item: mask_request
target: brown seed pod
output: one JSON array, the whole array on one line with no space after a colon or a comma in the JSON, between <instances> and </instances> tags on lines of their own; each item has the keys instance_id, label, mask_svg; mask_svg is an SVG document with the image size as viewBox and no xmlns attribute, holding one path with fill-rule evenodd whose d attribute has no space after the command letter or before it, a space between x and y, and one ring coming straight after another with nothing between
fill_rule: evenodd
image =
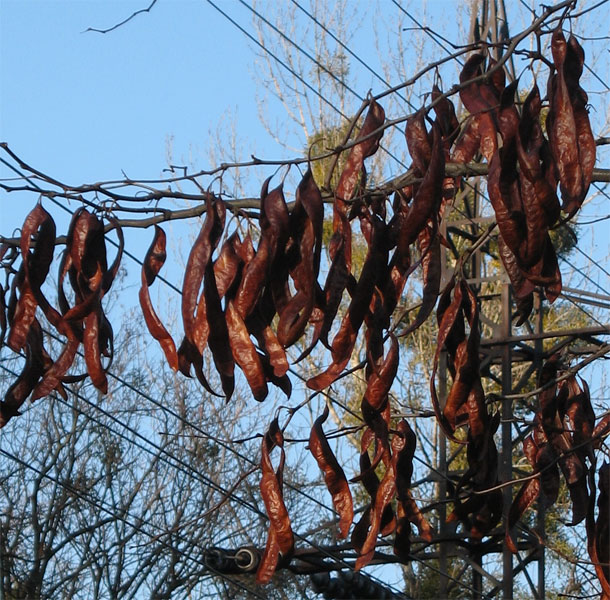
<instances>
[{"instance_id":1,"label":"brown seed pod","mask_svg":"<svg viewBox=\"0 0 610 600\"><path fill-rule=\"evenodd\" d=\"M284 557L290 556L294 548L294 539L288 514L283 499L283 473L285 461L285 453L283 447L283 436L277 420L275 418L263 438L261 454L261 466L262 476L260 484L261 493L270 523L266 550L257 571L256 583L267 583L273 575L277 566L280 552ZM277 470L274 469L269 455L274 447L280 448L280 459Z\"/></svg>"},{"instance_id":2,"label":"brown seed pod","mask_svg":"<svg viewBox=\"0 0 610 600\"><path fill-rule=\"evenodd\" d=\"M339 523L340 537L346 538L353 520L354 515L352 497L347 480L343 471L331 449L322 427L329 414L329 408L325 407L323 414L316 419L312 428L309 441L309 448L324 474L325 483L332 497L333 504L339 515L340 519Z\"/></svg>"},{"instance_id":3,"label":"brown seed pod","mask_svg":"<svg viewBox=\"0 0 610 600\"><path fill-rule=\"evenodd\" d=\"M286 259L296 292L291 298L287 298L284 306L278 310L280 316L277 329L278 340L286 348L295 343L303 334L313 311L316 301L317 279L320 265L323 221L323 204L321 194L309 169L297 188L295 204L290 217L291 253Z\"/></svg>"},{"instance_id":4,"label":"brown seed pod","mask_svg":"<svg viewBox=\"0 0 610 600\"><path fill-rule=\"evenodd\" d=\"M250 387L255 400L259 401L263 401L266 397L268 393L267 382L260 356L257 352L245 324L234 305L232 300L229 300L226 305L226 311L225 315L230 345L234 360L242 370Z\"/></svg>"},{"instance_id":5,"label":"brown seed pod","mask_svg":"<svg viewBox=\"0 0 610 600\"><path fill-rule=\"evenodd\" d=\"M53 257L56 229L55 224L50 214L43 208L41 204L37 204L33 210L28 214L23 224L20 245L22 261L22 275L16 279L15 285L20 295L12 315L7 343L10 348L17 352L25 346L29 328L35 317L36 310L39 304L45 313L50 312L50 307L40 288L47 276ZM32 237L36 235L36 244L33 252L30 252ZM57 315L56 322L62 319Z\"/></svg>"},{"instance_id":6,"label":"brown seed pod","mask_svg":"<svg viewBox=\"0 0 610 600\"><path fill-rule=\"evenodd\" d=\"M570 44L566 42L560 25L552 32L551 49L556 72L550 75L548 85L548 94L550 107L547 119L547 127L551 149L558 174L563 203L562 207L569 217L573 216L580 207L585 198L590 183L596 155L596 149L586 109L587 96L578 83L584 61L584 53L575 38L570 38Z\"/></svg>"},{"instance_id":7,"label":"brown seed pod","mask_svg":"<svg viewBox=\"0 0 610 600\"><path fill-rule=\"evenodd\" d=\"M22 371L6 392L3 400L0 404L0 429L13 417L20 414L19 410L33 390L45 371L50 365L50 358L44 349L42 331L38 320L34 318L28 331L25 348L26 360Z\"/></svg>"},{"instance_id":8,"label":"brown seed pod","mask_svg":"<svg viewBox=\"0 0 610 600\"><path fill-rule=\"evenodd\" d=\"M139 299L146 325L150 333L159 343L170 366L174 371L178 371L178 358L174 341L155 311L150 298L149 289L166 260L166 236L164 230L155 225L154 238L147 252L142 266L141 283L139 294Z\"/></svg>"}]
</instances>

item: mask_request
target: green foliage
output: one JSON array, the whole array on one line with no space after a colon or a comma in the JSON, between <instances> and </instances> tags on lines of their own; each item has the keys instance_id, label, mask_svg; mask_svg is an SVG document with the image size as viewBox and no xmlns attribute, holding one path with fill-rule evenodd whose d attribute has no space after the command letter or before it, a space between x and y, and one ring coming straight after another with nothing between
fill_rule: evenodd
<instances>
[{"instance_id":1,"label":"green foliage","mask_svg":"<svg viewBox=\"0 0 610 600\"><path fill-rule=\"evenodd\" d=\"M578 241L578 228L576 224L570 223L565 223L551 230L549 234L554 247L557 254L558 258L564 258L569 256L573 252L577 245Z\"/></svg>"},{"instance_id":2,"label":"green foliage","mask_svg":"<svg viewBox=\"0 0 610 600\"><path fill-rule=\"evenodd\" d=\"M456 583L463 579L465 562L455 557L451 557L447 559L447 568L448 582L446 595L441 593L440 561L436 559L427 560L425 565L419 563L415 569L413 565L411 565L405 569L406 591L411 598L426 599L453 598L464 598L464 588Z\"/></svg>"},{"instance_id":3,"label":"green foliage","mask_svg":"<svg viewBox=\"0 0 610 600\"><path fill-rule=\"evenodd\" d=\"M351 122L345 120L341 125L335 126L327 127L315 133L308 141L308 151L305 153L313 156L327 153L331 150L346 143L350 132ZM322 189L325 184L327 176L335 161L335 157L332 156L312 162L312 170L315 182ZM348 156L348 150L340 155L332 175L330 183L332 191L336 188L342 171Z\"/></svg>"}]
</instances>

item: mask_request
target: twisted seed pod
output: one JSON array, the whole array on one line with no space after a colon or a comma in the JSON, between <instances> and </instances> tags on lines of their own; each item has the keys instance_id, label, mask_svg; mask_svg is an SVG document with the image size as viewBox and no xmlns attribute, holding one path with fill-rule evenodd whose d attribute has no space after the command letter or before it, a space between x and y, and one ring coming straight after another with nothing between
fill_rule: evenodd
<instances>
[{"instance_id":1,"label":"twisted seed pod","mask_svg":"<svg viewBox=\"0 0 610 600\"><path fill-rule=\"evenodd\" d=\"M147 327L150 333L159 343L170 366L174 371L178 371L178 358L174 341L153 308L149 292L149 287L155 280L166 259L166 236L164 230L155 225L154 237L143 262L141 278L142 282L139 294L139 300Z\"/></svg>"},{"instance_id":2,"label":"twisted seed pod","mask_svg":"<svg viewBox=\"0 0 610 600\"><path fill-rule=\"evenodd\" d=\"M347 480L343 471L331 449L323 430L322 426L329 414L329 410L326 406L323 414L316 419L312 428L309 441L309 448L324 474L325 483L332 497L333 505L339 514L340 520L339 525L340 537L346 538L354 516L352 497Z\"/></svg>"}]
</instances>

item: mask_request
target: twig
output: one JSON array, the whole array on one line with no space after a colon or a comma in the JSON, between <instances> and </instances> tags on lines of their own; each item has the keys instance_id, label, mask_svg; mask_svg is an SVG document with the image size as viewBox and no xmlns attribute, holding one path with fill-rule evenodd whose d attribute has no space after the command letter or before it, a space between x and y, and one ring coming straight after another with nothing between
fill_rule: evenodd
<instances>
[{"instance_id":1,"label":"twig","mask_svg":"<svg viewBox=\"0 0 610 600\"><path fill-rule=\"evenodd\" d=\"M124 25L133 19L137 16L143 13L148 13L153 7L156 4L157 0L152 0L151 4L146 8L138 10L122 21L109 28L105 29L101 29L89 27L82 33L92 32L96 32L101 34L105 34L114 30L115 30Z\"/></svg>"}]
</instances>

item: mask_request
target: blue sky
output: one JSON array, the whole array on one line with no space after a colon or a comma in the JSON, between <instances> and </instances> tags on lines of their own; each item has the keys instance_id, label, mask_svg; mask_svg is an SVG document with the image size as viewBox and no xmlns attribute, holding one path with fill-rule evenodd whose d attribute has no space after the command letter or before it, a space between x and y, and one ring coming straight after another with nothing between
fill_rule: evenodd
<instances>
[{"instance_id":1,"label":"blue sky","mask_svg":"<svg viewBox=\"0 0 610 600\"><path fill-rule=\"evenodd\" d=\"M109 34L83 33L89 27L108 27L142 6L143 2L22 2L3 1L1 26L2 136L14 150L33 164L56 176L76 182L119 177L121 169L133 176L146 177L157 176L165 165L166 140L171 135L179 152L194 144L205 146L209 128L220 119L227 107L239 105L240 116L256 136L256 106L248 101L253 95L253 84L248 72L249 51L246 42L223 17L204 2L159 2L151 12Z\"/></svg>"},{"instance_id":2,"label":"blue sky","mask_svg":"<svg viewBox=\"0 0 610 600\"><path fill-rule=\"evenodd\" d=\"M158 177L166 166L168 139L176 162L192 160L200 167L211 166L205 162L210 133L231 114L246 159L252 153L268 158L284 158L288 153L271 139L258 120L257 99L261 95L253 80L255 45L207 1L158 1L153 9L107 35L84 31L89 27L104 28L112 26L148 4L148 0L114 2L84 1L27 1L3 0L0 18L0 138L31 165L73 184L119 178L122 170L131 177L147 178ZM350 45L378 70L370 17L374 3L349 3L363 14L350 34ZM218 6L253 34L252 13L236 0L220 0ZM357 74L358 92L364 96L370 88L379 92L380 84L367 72ZM396 8L387 0L379 5L389 13L377 23L386 26ZM3 222L11 221L15 206L7 207L6 198L1 204ZM278 106L268 99L264 107L266 115L275 115ZM446 7L458 10L456 2L433 3L433 11ZM297 149L307 145L301 137L285 140ZM396 30L391 34L408 36ZM407 64L409 55L401 58Z\"/></svg>"}]
</instances>

